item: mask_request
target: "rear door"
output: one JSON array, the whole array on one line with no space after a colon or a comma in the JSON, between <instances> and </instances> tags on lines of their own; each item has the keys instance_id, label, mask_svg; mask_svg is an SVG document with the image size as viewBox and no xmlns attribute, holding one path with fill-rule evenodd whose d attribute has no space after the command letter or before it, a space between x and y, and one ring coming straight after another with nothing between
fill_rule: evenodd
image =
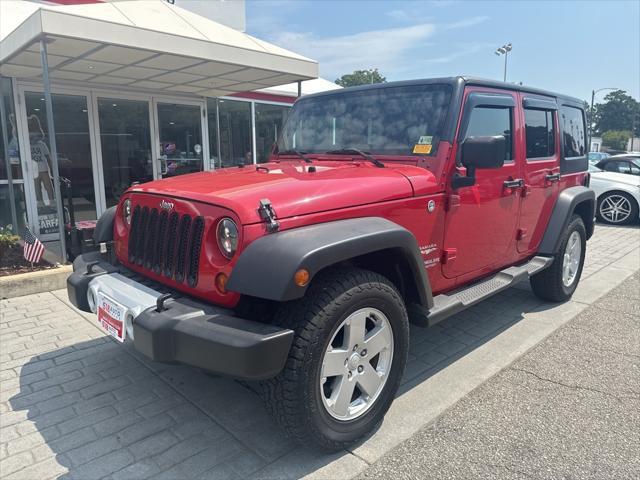
<instances>
[{"instance_id":1,"label":"rear door","mask_svg":"<svg viewBox=\"0 0 640 480\"><path fill-rule=\"evenodd\" d=\"M466 89L464 107L457 136L455 153L457 157L454 174L465 175L465 170L459 160L460 145L467 137L504 135L507 142L506 158L503 167L495 169L477 169L473 186L460 188L451 192L451 199L445 222L445 254L442 267L443 275L449 279L465 275L474 276L493 271L511 263L515 256L515 232L517 225L520 202L519 194L520 168L519 150L515 148L517 133L520 127L520 120L516 112L517 92L479 88ZM458 280L465 281L465 277Z\"/></svg>"},{"instance_id":2,"label":"rear door","mask_svg":"<svg viewBox=\"0 0 640 480\"><path fill-rule=\"evenodd\" d=\"M519 223L516 235L517 241L517 249L519 253L526 253L534 250L542 237L559 191L560 171L560 148L558 130L557 103L554 98L520 93L520 103L522 107L520 114L524 129L524 141L519 143L522 150L521 155L526 161L522 162L524 186L521 192L522 203Z\"/></svg>"}]
</instances>

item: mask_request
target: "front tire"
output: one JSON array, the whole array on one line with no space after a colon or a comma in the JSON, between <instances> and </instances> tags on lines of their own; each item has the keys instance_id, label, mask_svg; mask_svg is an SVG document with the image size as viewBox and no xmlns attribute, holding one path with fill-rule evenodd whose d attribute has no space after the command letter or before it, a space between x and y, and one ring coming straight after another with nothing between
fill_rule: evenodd
<instances>
[{"instance_id":1,"label":"front tire","mask_svg":"<svg viewBox=\"0 0 640 480\"><path fill-rule=\"evenodd\" d=\"M624 192L607 192L599 197L597 203L597 219L605 223L615 225L626 225L638 219L638 205L635 199L630 195Z\"/></svg>"},{"instance_id":2,"label":"front tire","mask_svg":"<svg viewBox=\"0 0 640 480\"><path fill-rule=\"evenodd\" d=\"M559 250L555 255L551 266L531 277L530 282L534 293L540 298L547 301L560 302L568 300L573 294L579 282L583 267L586 250L586 230L582 217L574 214L571 218L569 224L562 237Z\"/></svg>"},{"instance_id":3,"label":"front tire","mask_svg":"<svg viewBox=\"0 0 640 480\"><path fill-rule=\"evenodd\" d=\"M262 392L268 408L288 435L303 445L313 445L327 451L334 451L346 448L375 428L380 422L393 401L401 380L407 360L409 327L406 309L401 296L389 280L373 272L355 268L341 268L322 272L314 279L304 298L283 305L276 316L277 323L296 331L289 357L283 370L276 378L262 382Z\"/></svg>"}]
</instances>

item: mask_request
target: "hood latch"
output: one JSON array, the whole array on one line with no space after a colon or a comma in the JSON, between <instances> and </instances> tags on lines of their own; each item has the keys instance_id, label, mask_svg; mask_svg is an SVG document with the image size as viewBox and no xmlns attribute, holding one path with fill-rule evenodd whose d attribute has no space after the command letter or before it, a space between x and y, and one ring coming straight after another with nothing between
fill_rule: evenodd
<instances>
[{"instance_id":1,"label":"hood latch","mask_svg":"<svg viewBox=\"0 0 640 480\"><path fill-rule=\"evenodd\" d=\"M267 231L271 233L277 231L279 228L279 223L274 209L269 199L262 199L259 206L258 211L260 216L266 223Z\"/></svg>"}]
</instances>

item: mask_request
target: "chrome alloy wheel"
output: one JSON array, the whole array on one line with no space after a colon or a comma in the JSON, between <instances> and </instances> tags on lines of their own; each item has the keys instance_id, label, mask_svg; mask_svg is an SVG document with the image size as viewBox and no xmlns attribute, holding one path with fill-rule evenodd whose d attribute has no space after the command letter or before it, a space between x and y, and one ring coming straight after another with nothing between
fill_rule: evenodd
<instances>
[{"instance_id":1,"label":"chrome alloy wheel","mask_svg":"<svg viewBox=\"0 0 640 480\"><path fill-rule=\"evenodd\" d=\"M582 252L582 244L579 232L575 231L571 233L571 234L567 242L563 258L562 277L563 284L567 287L571 286L575 281L579 269Z\"/></svg>"},{"instance_id":2,"label":"chrome alloy wheel","mask_svg":"<svg viewBox=\"0 0 640 480\"><path fill-rule=\"evenodd\" d=\"M625 222L631 213L632 207L629 199L622 195L612 194L603 199L599 207L599 214L608 221L616 224Z\"/></svg>"},{"instance_id":3,"label":"chrome alloy wheel","mask_svg":"<svg viewBox=\"0 0 640 480\"><path fill-rule=\"evenodd\" d=\"M349 315L336 330L324 354L320 378L320 390L323 404L327 412L337 420L348 421L358 418L371 408L382 391L388 379L393 357L393 332L389 321L385 314L374 308L362 308Z\"/></svg>"}]
</instances>

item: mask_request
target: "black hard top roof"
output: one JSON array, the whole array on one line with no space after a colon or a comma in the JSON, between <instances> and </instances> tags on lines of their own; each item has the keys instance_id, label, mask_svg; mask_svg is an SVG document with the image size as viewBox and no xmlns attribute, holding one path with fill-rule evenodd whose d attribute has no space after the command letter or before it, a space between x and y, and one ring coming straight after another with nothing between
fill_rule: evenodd
<instances>
[{"instance_id":1,"label":"black hard top roof","mask_svg":"<svg viewBox=\"0 0 640 480\"><path fill-rule=\"evenodd\" d=\"M556 98L582 105L584 101L574 97L545 90L512 83L465 76L457 76L453 77L446 77L400 81L351 87L308 95L302 98L310 98L328 95L339 95L344 93L384 88L389 88L401 86L405 86L435 84L449 84L454 87L463 87L467 85L480 86L523 92L538 95Z\"/></svg>"}]
</instances>

